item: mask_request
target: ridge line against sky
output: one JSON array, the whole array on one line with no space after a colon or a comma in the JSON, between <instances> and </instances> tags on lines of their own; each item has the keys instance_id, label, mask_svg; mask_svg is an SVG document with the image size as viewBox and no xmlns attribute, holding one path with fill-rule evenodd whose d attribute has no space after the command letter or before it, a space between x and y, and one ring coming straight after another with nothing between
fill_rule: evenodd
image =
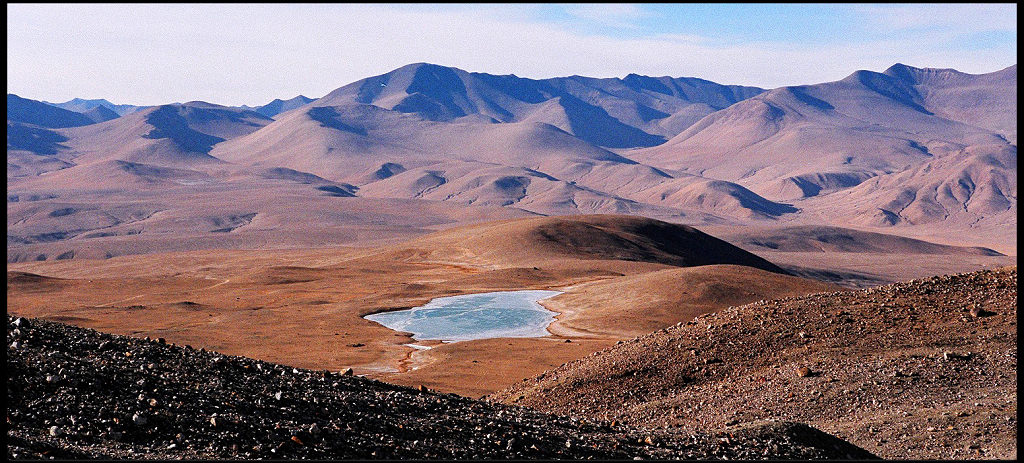
<instances>
[{"instance_id":1,"label":"ridge line against sky","mask_svg":"<svg viewBox=\"0 0 1024 463\"><path fill-rule=\"evenodd\" d=\"M838 80L859 69L881 71L898 62L917 67L951 68L974 74L993 72L1016 64L1016 4L853 4L831 5L767 4L532 4L514 5L254 4L147 4L113 5L7 4L8 92L32 99L60 102L75 98L104 98L118 104L146 105L195 100L228 105L260 105L301 94L317 98L340 86L415 62L427 62L478 72L540 78L567 76L622 77L630 73L655 76L696 77L720 83L770 88Z\"/></svg>"}]
</instances>

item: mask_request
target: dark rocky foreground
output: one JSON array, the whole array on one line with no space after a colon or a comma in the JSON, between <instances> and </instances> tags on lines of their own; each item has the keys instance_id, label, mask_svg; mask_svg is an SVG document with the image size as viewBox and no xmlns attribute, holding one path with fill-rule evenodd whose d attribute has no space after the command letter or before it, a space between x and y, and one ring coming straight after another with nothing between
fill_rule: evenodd
<instances>
[{"instance_id":1,"label":"dark rocky foreground","mask_svg":"<svg viewBox=\"0 0 1024 463\"><path fill-rule=\"evenodd\" d=\"M525 458L608 459L661 458L737 459L874 459L867 451L805 425L785 422L762 422L724 432L687 433L668 429L653 430L555 416L520 407L489 403L454 395L423 391L326 371L298 370L290 367L147 340L112 335L53 322L7 316L7 457L20 459L141 458L173 459L254 458L288 459L311 458Z\"/></svg>"}]
</instances>

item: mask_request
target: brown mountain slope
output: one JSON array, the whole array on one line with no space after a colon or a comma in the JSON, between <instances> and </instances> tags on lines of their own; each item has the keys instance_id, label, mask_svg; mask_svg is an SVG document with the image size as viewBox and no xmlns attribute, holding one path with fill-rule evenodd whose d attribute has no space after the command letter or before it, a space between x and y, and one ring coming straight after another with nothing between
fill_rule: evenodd
<instances>
[{"instance_id":1,"label":"brown mountain slope","mask_svg":"<svg viewBox=\"0 0 1024 463\"><path fill-rule=\"evenodd\" d=\"M1016 92L1017 66L1013 65L999 71L980 75L973 75L950 69L923 69L897 64L886 70L887 74L900 77L911 85L920 96L923 106L942 117L995 131L1005 137L1012 143L1016 144L1017 109L1016 105L1017 97Z\"/></svg>"},{"instance_id":2,"label":"brown mountain slope","mask_svg":"<svg viewBox=\"0 0 1024 463\"><path fill-rule=\"evenodd\" d=\"M564 259L615 260L649 262L684 267L701 265L722 264L744 265L778 273L787 273L766 260L688 226L669 223L642 217L622 215L577 215L569 216L529 218L490 222L443 231L404 243L392 252L399 256L407 256L419 259L458 259L463 262L524 265L528 263L557 261Z\"/></svg>"},{"instance_id":3,"label":"brown mountain slope","mask_svg":"<svg viewBox=\"0 0 1024 463\"><path fill-rule=\"evenodd\" d=\"M540 214L549 215L588 213L606 214L610 213L631 214L663 218L675 218L686 217L692 221L724 221L717 216L703 211L712 208L700 201L679 200L675 197L662 201L636 201L630 197L609 193L613 186L621 186L617 190L629 194L632 188L641 189L671 181L670 177L659 175L646 166L613 163L579 164L577 181L565 181L534 169L479 162L447 161L427 166L408 169L360 187L357 195L368 197L412 198L455 202L471 205L510 206ZM726 214L767 216L760 210L768 208L769 203L753 201L742 204L734 200L737 207L732 209L721 208ZM696 188L700 189L699 181L690 181Z\"/></svg>"},{"instance_id":4,"label":"brown mountain slope","mask_svg":"<svg viewBox=\"0 0 1024 463\"><path fill-rule=\"evenodd\" d=\"M827 202L840 207L830 209L831 215L853 216L852 223L872 226L917 225L941 222L942 226L976 227L980 221L990 222L982 225L999 224L1002 229L1009 223L1016 224L1016 186L1017 148L1013 145L996 144L971 146L904 171L872 178L857 186L813 202L820 210L830 210L819 203Z\"/></svg>"},{"instance_id":5,"label":"brown mountain slope","mask_svg":"<svg viewBox=\"0 0 1024 463\"><path fill-rule=\"evenodd\" d=\"M991 249L980 247L952 246L889 234L871 232L848 228L829 226L802 225L766 228L758 227L711 227L712 234L751 252L768 251L784 252L857 253L917 254L996 256L1003 255Z\"/></svg>"},{"instance_id":6,"label":"brown mountain slope","mask_svg":"<svg viewBox=\"0 0 1024 463\"><path fill-rule=\"evenodd\" d=\"M76 165L97 161L116 160L162 165L170 167L183 167L218 161L208 155L214 144L257 130L273 120L254 112L200 102L192 102L179 105L165 105L142 110L114 120L81 128L65 130L65 134L72 139L67 143L76 154Z\"/></svg>"},{"instance_id":7,"label":"brown mountain slope","mask_svg":"<svg viewBox=\"0 0 1024 463\"><path fill-rule=\"evenodd\" d=\"M406 239L456 224L534 215L518 209L481 206L466 207L461 205L432 201L346 197L344 186L305 184L287 180L263 178L259 180L239 181L235 184L164 185L158 189L69 193L63 190L60 197L36 201L30 194L19 191L8 197L8 263L61 258L87 258L100 259L123 255L204 249L226 249L322 248L354 243L369 244ZM240 201L238 191L246 191L245 201Z\"/></svg>"},{"instance_id":8,"label":"brown mountain slope","mask_svg":"<svg viewBox=\"0 0 1024 463\"><path fill-rule=\"evenodd\" d=\"M619 344L497 393L493 399L554 412L652 425L665 424L702 428L773 417L807 422L887 458L1016 458L1016 302L1017 267L996 270L930 278L854 292L823 293L731 308Z\"/></svg>"},{"instance_id":9,"label":"brown mountain slope","mask_svg":"<svg viewBox=\"0 0 1024 463\"><path fill-rule=\"evenodd\" d=\"M272 120L252 111L200 102L190 102L185 104L165 105L144 109L122 117L87 126L62 129L16 137L15 169L8 168L8 188L16 190L34 189L55 191L80 190L135 190L178 184L211 181L203 171L213 168L223 168L226 164L208 154L214 145L231 138L255 131Z\"/></svg>"},{"instance_id":10,"label":"brown mountain slope","mask_svg":"<svg viewBox=\"0 0 1024 463\"><path fill-rule=\"evenodd\" d=\"M431 121L420 114L387 109L375 105L346 102L352 95L343 98L329 96L277 117L277 121L252 134L219 144L209 154L234 164L284 167L360 186L359 196L430 199L459 202L510 205L545 214L594 213L628 213L663 218L689 216L695 221L721 221L725 218L770 219L797 209L768 201L740 186L689 175L678 181L663 171L642 165L585 141L541 118L528 117L500 124L469 117Z\"/></svg>"},{"instance_id":11,"label":"brown mountain slope","mask_svg":"<svg viewBox=\"0 0 1024 463\"><path fill-rule=\"evenodd\" d=\"M838 290L837 286L812 280L779 274L740 265L703 265L694 267L674 268L575 285L570 291L543 301L544 306L559 313L558 322L548 329L554 333L593 334L609 334L619 337L639 336L731 305L747 303L766 298L775 298Z\"/></svg>"},{"instance_id":12,"label":"brown mountain slope","mask_svg":"<svg viewBox=\"0 0 1024 463\"><path fill-rule=\"evenodd\" d=\"M365 105L319 106L319 101L282 115L264 129L221 145L211 154L229 162L271 164L308 172L333 180L352 180L348 177L391 161L408 168L451 159L499 163L504 165L537 168L552 167L556 161L571 166L578 163L601 162L635 163L611 152L592 145L548 124L527 122L523 123L495 124L477 122L449 123L424 120L416 116ZM567 169L548 172L561 176Z\"/></svg>"},{"instance_id":13,"label":"brown mountain slope","mask_svg":"<svg viewBox=\"0 0 1024 463\"><path fill-rule=\"evenodd\" d=\"M870 177L900 171L970 145L1007 144L1006 120L1016 120L1015 105L1005 103L986 106L985 101L999 100L1016 91L1016 73L1000 72L974 76L949 70L920 69L897 65L882 73L860 70L839 81L774 89L708 115L662 145L629 152L631 158L668 171L684 170L713 178L736 182L771 200L787 200L810 197L850 187ZM974 122L994 129L969 125Z\"/></svg>"}]
</instances>

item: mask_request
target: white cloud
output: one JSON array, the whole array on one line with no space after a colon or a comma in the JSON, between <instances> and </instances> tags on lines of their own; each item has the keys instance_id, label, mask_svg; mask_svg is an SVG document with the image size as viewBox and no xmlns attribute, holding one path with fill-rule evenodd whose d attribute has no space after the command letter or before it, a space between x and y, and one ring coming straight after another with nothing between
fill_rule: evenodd
<instances>
[{"instance_id":1,"label":"white cloud","mask_svg":"<svg viewBox=\"0 0 1024 463\"><path fill-rule=\"evenodd\" d=\"M635 4L619 4L603 3L601 4L582 4L567 6L564 10L571 15L585 20L592 21L601 25L620 28L639 28L639 21L654 14Z\"/></svg>"},{"instance_id":2,"label":"white cloud","mask_svg":"<svg viewBox=\"0 0 1024 463\"><path fill-rule=\"evenodd\" d=\"M902 31L932 28L939 28L948 33L965 33L1003 31L1016 32L1017 18L1017 4L907 4L905 5L859 5L853 7L854 11L862 15L863 19L880 30L891 31Z\"/></svg>"},{"instance_id":3,"label":"white cloud","mask_svg":"<svg viewBox=\"0 0 1024 463\"><path fill-rule=\"evenodd\" d=\"M262 104L274 98L289 98L300 93L317 98L340 86L414 62L430 62L473 71L541 78L576 74L600 77L624 76L629 73L699 77L722 83L770 87L836 80L858 69L881 70L898 61L917 66L952 67L968 72L991 72L1016 62L1016 48L962 51L909 34L893 34L889 40L841 45L758 42L721 44L688 34L625 38L575 32L564 25L536 20L531 6L501 5L494 7L393 7L382 5L220 5L8 5L8 91L30 98L64 101L73 97L106 98L117 103L152 104L198 99L225 104Z\"/></svg>"}]
</instances>

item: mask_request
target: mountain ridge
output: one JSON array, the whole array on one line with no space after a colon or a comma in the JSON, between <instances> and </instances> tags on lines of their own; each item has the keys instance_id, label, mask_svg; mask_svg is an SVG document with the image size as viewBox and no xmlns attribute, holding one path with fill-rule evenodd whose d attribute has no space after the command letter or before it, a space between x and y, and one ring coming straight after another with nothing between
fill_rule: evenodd
<instances>
[{"instance_id":1,"label":"mountain ridge","mask_svg":"<svg viewBox=\"0 0 1024 463\"><path fill-rule=\"evenodd\" d=\"M1014 253L1016 236L1009 230L1016 201L1016 104L1005 96L1016 93L1016 65L985 75L896 64L881 72L861 70L835 82L765 89L719 84L702 79L627 75L622 78L560 77L541 80L481 73L419 62L345 85L316 100L300 96L263 105L273 118L252 110L192 101L152 107L108 121L67 128L49 128L8 120L8 187L19 197L44 197L62 191L117 187L150 189L199 183L229 189L272 179L261 173L284 168L296 172L272 180L305 184L303 178L319 177L341 189L334 193L362 198L443 201L469 206L508 207L537 214L626 213L685 223L735 225L760 223L842 225L850 213L854 224L877 230L926 230L946 242L977 236L971 243Z\"/></svg>"}]
</instances>

